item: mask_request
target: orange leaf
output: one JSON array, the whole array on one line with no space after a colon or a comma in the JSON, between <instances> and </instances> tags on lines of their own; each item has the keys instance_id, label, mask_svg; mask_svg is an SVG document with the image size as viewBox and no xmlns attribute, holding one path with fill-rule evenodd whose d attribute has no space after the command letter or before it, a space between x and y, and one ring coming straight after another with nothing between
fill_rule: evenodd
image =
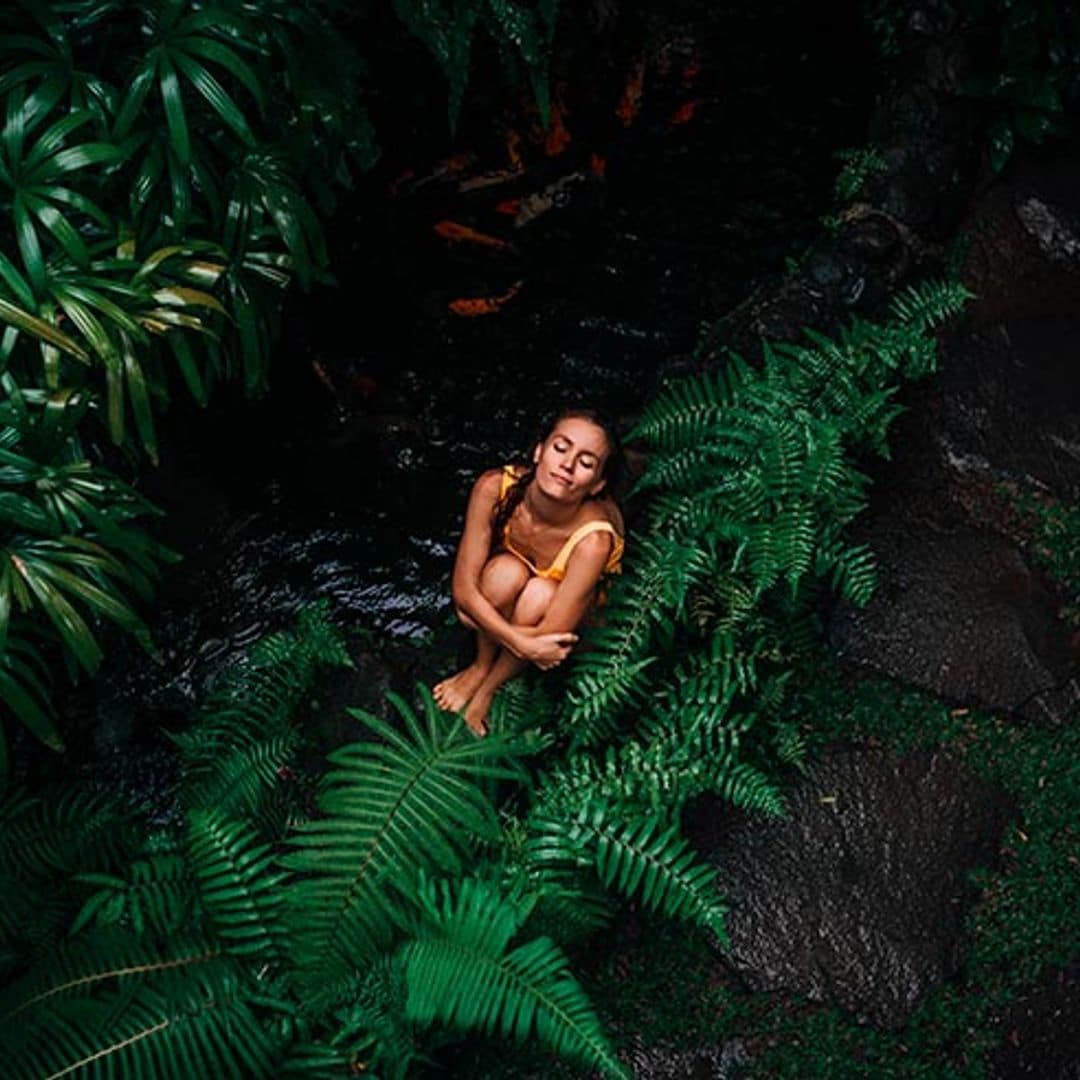
<instances>
[{"instance_id":1,"label":"orange leaf","mask_svg":"<svg viewBox=\"0 0 1080 1080\"><path fill-rule=\"evenodd\" d=\"M682 104L672 115L669 120L669 126L681 125L690 121L693 117L698 101L694 100Z\"/></svg>"},{"instance_id":2,"label":"orange leaf","mask_svg":"<svg viewBox=\"0 0 1080 1080\"><path fill-rule=\"evenodd\" d=\"M433 228L436 234L451 243L468 242L482 246L497 249L504 249L511 246L508 242L459 223L444 219L435 224Z\"/></svg>"},{"instance_id":3,"label":"orange leaf","mask_svg":"<svg viewBox=\"0 0 1080 1080\"><path fill-rule=\"evenodd\" d=\"M635 118L639 110L643 91L645 68L644 60L638 60L630 72L621 97L616 109L616 115L624 126L629 126Z\"/></svg>"},{"instance_id":4,"label":"orange leaf","mask_svg":"<svg viewBox=\"0 0 1080 1080\"><path fill-rule=\"evenodd\" d=\"M448 309L454 314L465 317L474 317L496 313L511 299L519 292L523 282L517 281L507 291L499 296L456 299L448 303Z\"/></svg>"}]
</instances>

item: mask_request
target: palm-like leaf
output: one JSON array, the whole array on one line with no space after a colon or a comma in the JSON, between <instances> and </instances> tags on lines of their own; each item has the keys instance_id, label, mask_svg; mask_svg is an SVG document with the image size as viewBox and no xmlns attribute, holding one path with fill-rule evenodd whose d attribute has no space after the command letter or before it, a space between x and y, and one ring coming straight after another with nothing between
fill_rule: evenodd
<instances>
[{"instance_id":1,"label":"palm-like leaf","mask_svg":"<svg viewBox=\"0 0 1080 1080\"><path fill-rule=\"evenodd\" d=\"M73 112L56 120L28 145L28 111L20 90L9 91L6 122L0 137L0 196L12 215L16 243L29 281L39 298L45 293L47 250L54 245L76 265L87 266L90 256L83 234L90 223L103 233L111 231L111 218L91 198L70 185L78 172L90 167L114 165L123 159L124 149L105 141L72 142L73 136L95 119L92 111ZM72 211L79 215L73 220Z\"/></svg>"},{"instance_id":2,"label":"palm-like leaf","mask_svg":"<svg viewBox=\"0 0 1080 1080\"><path fill-rule=\"evenodd\" d=\"M245 17L219 3L188 11L186 4L170 0L142 5L145 31L151 43L133 72L127 92L117 112L113 136L120 141L128 137L144 119L155 98L163 114L167 133L167 161L162 163L171 176L173 223L183 229L189 218L192 167L200 160L193 155L193 114L201 106L244 147L256 144L248 116L218 77L224 75L252 99L261 112L266 100L263 83L237 50L237 45L252 38ZM159 157L160 149L151 141L144 141L149 158ZM162 165L150 167L150 175L161 175Z\"/></svg>"}]
</instances>

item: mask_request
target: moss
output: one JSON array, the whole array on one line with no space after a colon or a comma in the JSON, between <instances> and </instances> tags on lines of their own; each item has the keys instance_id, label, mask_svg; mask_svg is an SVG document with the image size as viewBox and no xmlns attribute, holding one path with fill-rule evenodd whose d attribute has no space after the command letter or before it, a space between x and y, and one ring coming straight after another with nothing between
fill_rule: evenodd
<instances>
[{"instance_id":1,"label":"moss","mask_svg":"<svg viewBox=\"0 0 1080 1080\"><path fill-rule=\"evenodd\" d=\"M728 978L708 934L686 925L631 919L623 923L622 939L600 953L582 978L620 1047L706 1048L739 1038L751 1060L743 1075L766 1078L920 1078L973 1080L988 1075L989 1056L1003 1041L995 1020L1007 1006L1080 951L1080 876L1077 872L1077 824L1080 820L1080 729L1042 729L989 713L947 706L930 695L881 678L848 672L819 657L799 681L789 702L812 758L827 746L839 742L879 746L898 753L940 746L1013 795L1019 815L1004 837L1000 867L972 875L982 894L965 921L967 958L961 973L925 999L902 1031L888 1032L861 1025L837 1008L782 994L750 994Z\"/></svg>"},{"instance_id":2,"label":"moss","mask_svg":"<svg viewBox=\"0 0 1080 1080\"><path fill-rule=\"evenodd\" d=\"M987 1057L1002 1041L994 1019L1014 1000L1033 988L1046 971L1061 967L1080 951L1080 874L1076 873L1080 814L1080 728L1041 728L994 714L946 706L930 696L880 678L858 676L818 662L793 701L811 753L836 740L881 746L899 753L938 746L954 754L972 770L1008 791L1016 800L1019 816L1004 838L999 868L972 875L982 894L965 921L967 957L960 975L928 997L900 1033L881 1032L860 1026L836 1009L802 1006L777 994L757 998L742 1033L751 1047L754 1062L749 1075L768 1077L827 1075L831 1077L979 1077L987 1074Z\"/></svg>"}]
</instances>

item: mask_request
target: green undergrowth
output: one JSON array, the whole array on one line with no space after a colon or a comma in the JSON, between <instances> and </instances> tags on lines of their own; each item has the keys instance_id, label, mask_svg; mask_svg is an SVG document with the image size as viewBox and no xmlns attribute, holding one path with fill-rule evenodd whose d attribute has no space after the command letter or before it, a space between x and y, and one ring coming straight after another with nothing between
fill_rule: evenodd
<instances>
[{"instance_id":1,"label":"green undergrowth","mask_svg":"<svg viewBox=\"0 0 1080 1080\"><path fill-rule=\"evenodd\" d=\"M900 754L939 747L954 755L976 774L998 785L1015 800L1017 814L1003 836L999 866L971 874L979 893L965 924L965 963L960 973L926 999L900 1032L887 1032L860 1025L840 1010L782 994L747 994L724 982L722 965L698 932L674 924L646 933L629 953L617 950L598 964L592 976L595 999L624 1044L709 1047L738 1038L750 1060L740 1075L751 1077L979 1078L989 1075L989 1057L1006 1037L997 1020L1015 1002L1080 952L1080 875L1078 869L1080 806L1080 727L1040 727L1021 720L945 705L929 695L880 678L845 673L821 661L791 696L807 746L809 763L828 746L839 743L875 746Z\"/></svg>"},{"instance_id":2,"label":"green undergrowth","mask_svg":"<svg viewBox=\"0 0 1080 1080\"><path fill-rule=\"evenodd\" d=\"M999 866L971 873L978 894L965 923L965 962L959 974L926 998L901 1031L889 1032L862 1025L841 1010L788 995L747 993L728 975L708 934L693 926L633 918L601 948L592 942L592 961L581 975L620 1052L632 1054L633 1048L703 1049L738 1040L747 1058L739 1076L766 1078L977 1078L990 1076L990 1058L1007 1037L999 1018L1080 951L1080 726L1038 726L1018 719L946 705L927 694L881 678L845 672L822 659L792 693L792 711L799 715L810 763L829 746L839 743L878 747L899 754L941 748L1013 797L1017 813L1003 835ZM469 1063L491 1077L585 1076L571 1067L553 1075L536 1057L516 1057L496 1068L493 1046Z\"/></svg>"}]
</instances>

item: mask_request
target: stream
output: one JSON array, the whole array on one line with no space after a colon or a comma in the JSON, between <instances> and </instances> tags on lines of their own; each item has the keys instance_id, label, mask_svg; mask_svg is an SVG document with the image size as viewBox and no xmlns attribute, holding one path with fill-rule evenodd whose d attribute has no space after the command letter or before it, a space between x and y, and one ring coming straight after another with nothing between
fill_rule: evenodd
<instances>
[{"instance_id":1,"label":"stream","mask_svg":"<svg viewBox=\"0 0 1080 1080\"><path fill-rule=\"evenodd\" d=\"M640 42L622 42L605 57L611 86L569 86L562 110L566 146L525 145L520 176L493 184L485 181L508 163L505 131L478 136L475 116L460 126L476 143L449 149L468 164L449 168L442 153L409 159L392 147L327 229L338 284L289 298L268 395L256 401L220 386L207 412L179 400L166 419L162 467L139 483L166 512L163 539L184 557L166 573L148 622L164 662L155 662L116 634L91 699L76 693L67 707L102 747L122 745L139 729L176 726L214 679L258 637L289 624L295 613L319 597L328 597L340 626L394 640L425 643L449 624L448 579L468 488L480 471L526 453L544 414L571 400L599 403L626 425L654 389L661 365L690 358L704 320L721 315L784 269L822 226L842 148L861 144L869 111L868 76L809 10L777 1L749 11L642 17ZM636 110L628 120L624 106L637 70L641 76ZM487 239L449 241L447 220ZM461 300L493 299L492 313L475 316Z\"/></svg>"}]
</instances>

